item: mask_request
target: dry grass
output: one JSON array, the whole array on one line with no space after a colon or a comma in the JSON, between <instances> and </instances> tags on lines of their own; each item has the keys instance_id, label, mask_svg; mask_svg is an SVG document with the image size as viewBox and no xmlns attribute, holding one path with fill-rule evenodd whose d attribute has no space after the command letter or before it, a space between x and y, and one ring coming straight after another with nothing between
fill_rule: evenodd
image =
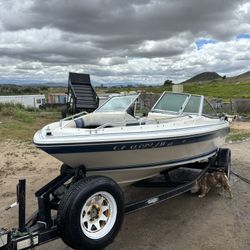
<instances>
[{"instance_id":1,"label":"dry grass","mask_svg":"<svg viewBox=\"0 0 250 250\"><path fill-rule=\"evenodd\" d=\"M28 109L28 110L24 108L20 105L4 105L0 104L0 141L3 141L9 139L27 141L31 142L33 137L34 133L45 125L54 121L60 120L60 113L55 111L47 112L43 112L39 110Z\"/></svg>"}]
</instances>

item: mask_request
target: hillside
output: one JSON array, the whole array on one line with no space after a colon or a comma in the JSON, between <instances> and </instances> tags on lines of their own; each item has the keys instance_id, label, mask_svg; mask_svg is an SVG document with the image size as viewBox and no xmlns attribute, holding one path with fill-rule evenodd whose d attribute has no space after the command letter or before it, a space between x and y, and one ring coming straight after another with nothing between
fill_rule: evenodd
<instances>
[{"instance_id":1,"label":"hillside","mask_svg":"<svg viewBox=\"0 0 250 250\"><path fill-rule=\"evenodd\" d=\"M218 98L225 100L223 101L228 101L232 99L243 98L250 98L250 82L228 82L224 80L223 81L219 81L214 83L206 84L199 84L195 83L185 84L184 87L184 92L190 93L193 94L199 94L207 96L205 97Z\"/></svg>"},{"instance_id":2,"label":"hillside","mask_svg":"<svg viewBox=\"0 0 250 250\"><path fill-rule=\"evenodd\" d=\"M214 72L205 72L201 73L183 82L184 83L203 83L215 80L221 80L222 78L218 73Z\"/></svg>"},{"instance_id":3,"label":"hillside","mask_svg":"<svg viewBox=\"0 0 250 250\"><path fill-rule=\"evenodd\" d=\"M232 77L228 77L227 80L229 82L250 82L250 71L249 71L247 72L246 72L237 76Z\"/></svg>"},{"instance_id":4,"label":"hillside","mask_svg":"<svg viewBox=\"0 0 250 250\"><path fill-rule=\"evenodd\" d=\"M220 82L229 83L240 83L238 82L246 83L250 83L250 71L248 71L246 72L236 76L230 77L223 77L218 74L219 73L213 72L204 72L193 77L181 83L186 84L192 84L217 83L222 83Z\"/></svg>"},{"instance_id":5,"label":"hillside","mask_svg":"<svg viewBox=\"0 0 250 250\"><path fill-rule=\"evenodd\" d=\"M213 97L220 98L224 100L228 101L232 99L243 98L250 98L250 71L241 74L236 76L224 78L215 72L205 72L197 75L185 81L184 87L184 91L190 93L195 94L199 94L204 95L208 97Z\"/></svg>"}]
</instances>

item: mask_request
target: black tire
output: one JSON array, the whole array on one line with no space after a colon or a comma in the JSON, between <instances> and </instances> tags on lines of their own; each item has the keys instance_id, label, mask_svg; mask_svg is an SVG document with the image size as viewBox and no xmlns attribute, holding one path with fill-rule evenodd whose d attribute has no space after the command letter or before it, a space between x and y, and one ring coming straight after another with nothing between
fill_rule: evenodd
<instances>
[{"instance_id":1,"label":"black tire","mask_svg":"<svg viewBox=\"0 0 250 250\"><path fill-rule=\"evenodd\" d=\"M67 245L75 249L83 249L87 250L96 249L102 249L111 243L117 234L122 224L123 219L124 215L124 200L122 191L118 184L111 179L106 177L98 176L84 178L72 185L63 197L59 205L57 219L59 232L62 239ZM115 221L111 229L102 237L96 239L92 239L87 235L85 234L84 230L81 225L80 221L86 214L83 217L82 210L86 205L89 198L94 195L98 196L97 192L107 193L113 197L117 207L117 212L116 216Z\"/></svg>"},{"instance_id":2,"label":"black tire","mask_svg":"<svg viewBox=\"0 0 250 250\"><path fill-rule=\"evenodd\" d=\"M217 157L216 167L224 170L228 178L230 177L231 167L231 150L227 148L220 148L218 152Z\"/></svg>"}]
</instances>

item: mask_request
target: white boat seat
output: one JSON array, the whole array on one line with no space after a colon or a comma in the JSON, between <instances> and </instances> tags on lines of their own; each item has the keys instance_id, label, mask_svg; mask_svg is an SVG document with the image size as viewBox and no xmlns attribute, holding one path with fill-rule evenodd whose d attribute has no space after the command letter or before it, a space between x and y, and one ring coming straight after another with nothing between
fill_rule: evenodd
<instances>
[{"instance_id":1,"label":"white boat seat","mask_svg":"<svg viewBox=\"0 0 250 250\"><path fill-rule=\"evenodd\" d=\"M138 123L137 119L126 112L94 112L89 114L88 114L74 120L76 129L77 128L95 128L101 126L110 127L114 127L123 125L123 126L127 124Z\"/></svg>"}]
</instances>

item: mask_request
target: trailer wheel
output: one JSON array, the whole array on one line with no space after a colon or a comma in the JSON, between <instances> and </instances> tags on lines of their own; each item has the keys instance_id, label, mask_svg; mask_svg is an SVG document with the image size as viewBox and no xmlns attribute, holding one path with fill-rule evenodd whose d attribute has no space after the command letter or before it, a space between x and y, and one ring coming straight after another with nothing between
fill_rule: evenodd
<instances>
[{"instance_id":1,"label":"trailer wheel","mask_svg":"<svg viewBox=\"0 0 250 250\"><path fill-rule=\"evenodd\" d=\"M89 177L82 179L71 186L67 192L63 197L59 205L57 219L59 232L62 239L68 246L77 249L102 249L112 242L121 227L124 215L124 203L123 194L119 186L111 179L106 177L96 176L94 177Z\"/></svg>"},{"instance_id":2,"label":"trailer wheel","mask_svg":"<svg viewBox=\"0 0 250 250\"><path fill-rule=\"evenodd\" d=\"M231 150L227 148L220 148L218 152L217 159L216 167L218 168L222 168L225 172L228 178L230 177L231 167Z\"/></svg>"}]
</instances>

